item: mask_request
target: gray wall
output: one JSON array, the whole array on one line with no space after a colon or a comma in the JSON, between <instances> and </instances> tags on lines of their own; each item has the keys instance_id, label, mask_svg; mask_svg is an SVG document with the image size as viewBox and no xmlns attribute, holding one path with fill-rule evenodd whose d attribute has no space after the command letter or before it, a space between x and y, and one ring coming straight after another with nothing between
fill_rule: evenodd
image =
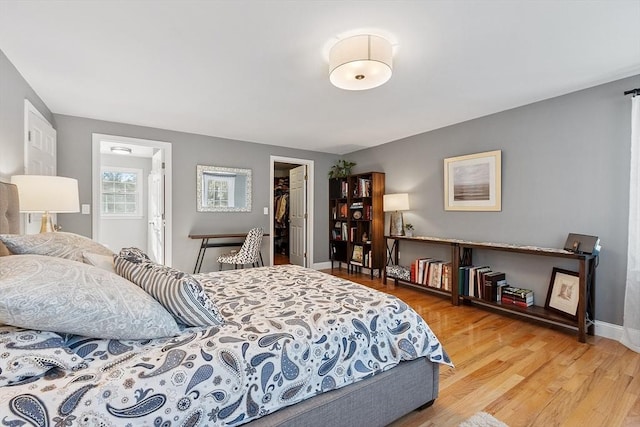
<instances>
[{"instance_id":1,"label":"gray wall","mask_svg":"<svg viewBox=\"0 0 640 427\"><path fill-rule=\"evenodd\" d=\"M328 214L327 210L328 190L327 172L338 157L334 155L171 131L62 115L55 115L58 133L58 174L79 179L80 203L91 203L92 149L92 133L98 133L172 142L173 178L173 267L192 272L200 242L188 238L188 234L236 232L259 226L269 229L269 216L263 214L263 207L269 206L270 182L270 155L314 160L315 172L314 202L315 206L314 243L314 263L328 261L328 247L327 234ZM199 164L252 169L253 183L252 213L196 213L196 166ZM91 215L65 214L59 221L65 230L91 236ZM209 250L202 271L217 270L215 262L215 250ZM268 245L263 245L263 255L268 260Z\"/></svg>"},{"instance_id":2,"label":"gray wall","mask_svg":"<svg viewBox=\"0 0 640 427\"><path fill-rule=\"evenodd\" d=\"M51 112L0 49L0 177L8 178L13 175L24 173L24 100L28 99L55 128L55 123Z\"/></svg>"},{"instance_id":3,"label":"gray wall","mask_svg":"<svg viewBox=\"0 0 640 427\"><path fill-rule=\"evenodd\" d=\"M603 247L597 272L596 319L622 325L627 249L631 98L623 96L623 91L640 87L640 75L629 78L499 113L350 154L346 158L358 162L354 172L373 170L386 172L386 193L409 192L411 210L405 213L405 221L414 224L416 230L414 234L562 248L569 232L600 236ZM502 149L502 212L454 212L443 210L443 159L449 157ZM474 253L475 264L487 263L495 269L506 271L513 284L535 289L537 305L543 305L553 265L577 271L577 265L547 258L495 253ZM408 264L416 255L438 250L422 246L404 245L401 249L401 261Z\"/></svg>"}]
</instances>

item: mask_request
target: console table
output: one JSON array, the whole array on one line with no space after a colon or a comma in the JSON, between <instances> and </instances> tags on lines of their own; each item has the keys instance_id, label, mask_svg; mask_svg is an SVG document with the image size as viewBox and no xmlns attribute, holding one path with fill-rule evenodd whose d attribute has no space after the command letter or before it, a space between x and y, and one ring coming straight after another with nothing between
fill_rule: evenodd
<instances>
[{"instance_id":1,"label":"console table","mask_svg":"<svg viewBox=\"0 0 640 427\"><path fill-rule=\"evenodd\" d=\"M590 254L575 253L560 249L499 243L477 242L446 238L426 237L384 236L388 240L394 241L391 248L387 248L388 259L387 266L394 264L399 265L399 250L400 242L411 242L432 245L445 245L450 246L451 267L451 288L450 297L453 305L458 305L461 301L503 310L518 315L538 320L572 327L577 329L578 338L579 342L586 342L586 334L593 335L595 331L594 323L595 307L595 268L597 264L597 257ZM473 250L484 250L508 252L529 255L569 259L575 260L578 264L579 292L577 312L575 320L559 315L539 306L533 306L525 308L486 301L465 295L460 295L458 287L459 268L471 264ZM394 283L403 282L412 286L442 294L441 290L427 287L394 277ZM384 283L387 283L387 272L385 267Z\"/></svg>"},{"instance_id":2,"label":"console table","mask_svg":"<svg viewBox=\"0 0 640 427\"><path fill-rule=\"evenodd\" d=\"M229 233L225 234L190 234L187 236L191 239L201 240L199 251L194 269L194 273L199 273L201 269L205 253L207 248L218 247L241 247L246 239L247 233ZM260 262L263 267L264 264L261 252L260 253ZM264 233L263 236L269 236L269 233ZM217 241L225 238L226 241Z\"/></svg>"}]
</instances>

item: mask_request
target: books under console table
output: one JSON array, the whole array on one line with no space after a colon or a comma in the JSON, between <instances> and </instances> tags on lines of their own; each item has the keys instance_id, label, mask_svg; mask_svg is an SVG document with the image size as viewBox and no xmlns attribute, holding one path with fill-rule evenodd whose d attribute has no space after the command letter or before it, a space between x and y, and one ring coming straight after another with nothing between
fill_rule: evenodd
<instances>
[{"instance_id":1,"label":"books under console table","mask_svg":"<svg viewBox=\"0 0 640 427\"><path fill-rule=\"evenodd\" d=\"M445 296L450 297L453 305L458 305L462 302L493 308L533 319L576 329L579 342L586 342L586 334L594 335L595 291L596 280L595 273L597 257L590 254L575 253L560 249L498 243L476 242L448 238L428 237L385 236L387 243L387 254L388 258L383 278L386 285L388 279L393 279L396 284L400 283ZM539 306L522 307L514 304L504 304L475 296L464 295L460 292L461 278L461 270L472 265L472 252L485 250L515 253L527 256L551 257L576 261L578 265L578 291L577 312L575 318L559 314L554 310ZM413 273L408 269L399 265L400 242L408 242L429 245L450 245L450 260L435 261L443 265L450 264L448 276L441 273L440 281L431 282L429 277L419 276L419 260L414 261L415 267ZM425 258L427 263L434 262L429 258Z\"/></svg>"}]
</instances>

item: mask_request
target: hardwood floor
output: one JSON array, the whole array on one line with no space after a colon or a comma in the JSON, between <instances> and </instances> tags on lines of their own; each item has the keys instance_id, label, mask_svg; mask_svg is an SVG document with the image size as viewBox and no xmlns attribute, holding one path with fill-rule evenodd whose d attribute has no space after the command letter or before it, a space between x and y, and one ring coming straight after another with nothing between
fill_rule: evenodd
<instances>
[{"instance_id":1,"label":"hardwood floor","mask_svg":"<svg viewBox=\"0 0 640 427\"><path fill-rule=\"evenodd\" d=\"M578 342L572 330L559 330L471 306L452 306L449 300L400 285L396 287L383 285L381 279L370 280L366 274L349 274L344 270L324 271L397 296L414 308L426 321L438 337L454 363L456 368L441 366L439 397L432 407L411 413L393 423L391 427L408 427L455 426L478 411L485 411L512 427L527 426L608 426L640 426L640 355L610 339L588 336L586 344Z\"/></svg>"}]
</instances>

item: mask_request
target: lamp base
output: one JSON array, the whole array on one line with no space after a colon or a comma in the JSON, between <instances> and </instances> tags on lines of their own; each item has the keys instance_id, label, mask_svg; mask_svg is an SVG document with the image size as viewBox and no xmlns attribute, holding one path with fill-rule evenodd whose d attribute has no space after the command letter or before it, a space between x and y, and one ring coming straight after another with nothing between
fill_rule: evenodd
<instances>
[{"instance_id":1,"label":"lamp base","mask_svg":"<svg viewBox=\"0 0 640 427\"><path fill-rule=\"evenodd\" d=\"M391 212L390 223L390 236L404 236L404 225L402 212L398 211Z\"/></svg>"},{"instance_id":2,"label":"lamp base","mask_svg":"<svg viewBox=\"0 0 640 427\"><path fill-rule=\"evenodd\" d=\"M41 220L41 224L40 233L55 232L56 230L54 226L53 227L52 219L49 213L50 212L44 212L42 215Z\"/></svg>"}]
</instances>

